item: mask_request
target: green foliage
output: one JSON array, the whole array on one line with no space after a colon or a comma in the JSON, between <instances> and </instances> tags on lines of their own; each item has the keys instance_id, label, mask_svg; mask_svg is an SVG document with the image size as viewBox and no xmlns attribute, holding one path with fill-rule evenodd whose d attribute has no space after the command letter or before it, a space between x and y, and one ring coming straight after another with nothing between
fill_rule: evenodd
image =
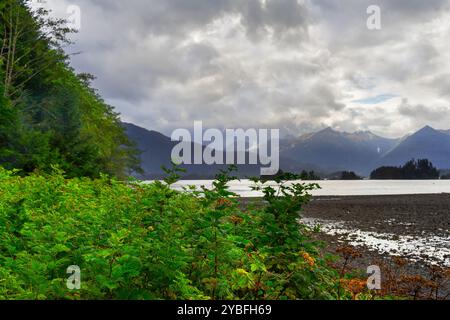
<instances>
[{"instance_id":1,"label":"green foliage","mask_svg":"<svg viewBox=\"0 0 450 320\"><path fill-rule=\"evenodd\" d=\"M4 97L1 93L4 89L3 83L0 83L0 155L0 159L8 157L13 153L12 147L10 142L12 138L13 129L14 129L17 117L16 114L11 106L10 101ZM0 70L0 78L1 76L1 68Z\"/></svg>"},{"instance_id":2,"label":"green foliage","mask_svg":"<svg viewBox=\"0 0 450 320\"><path fill-rule=\"evenodd\" d=\"M55 165L63 169L68 177L84 176L99 177L101 172L121 177L139 169L137 152L126 136L119 120L118 114L114 112L112 107L108 106L91 86L93 76L82 74L77 76L69 64L69 57L64 53L63 46L69 42L68 37L72 30L65 27L65 21L50 19L44 9L32 14L26 5L27 1L17 0L6 0L1 2L0 10L0 164L7 168L15 168L27 173L37 170L44 172L51 172L51 167Z\"/></svg>"},{"instance_id":3,"label":"green foliage","mask_svg":"<svg viewBox=\"0 0 450 320\"><path fill-rule=\"evenodd\" d=\"M323 180L313 171L308 172L304 169L299 175L290 173L287 173L280 169L275 175L263 176L262 175L260 179L263 181L274 181L278 180L293 181L297 180L310 181L314 181Z\"/></svg>"},{"instance_id":4,"label":"green foliage","mask_svg":"<svg viewBox=\"0 0 450 320\"><path fill-rule=\"evenodd\" d=\"M309 198L309 192L318 185L289 184L279 181L275 187L256 180L255 189L262 191L267 205L244 208L227 186L232 177L233 168L218 175L212 189L178 192L170 188L176 168L167 170L171 178L166 182L146 184L136 182L124 183L103 175L99 179L81 178L66 179L59 169L54 168L54 173L47 175L32 174L22 178L13 172L0 169L0 299L337 299L339 273L327 266L327 260L320 255L318 245L308 238L309 230L298 222L299 212ZM66 286L66 268L75 264L81 268L81 290L70 291Z\"/></svg>"},{"instance_id":5,"label":"green foliage","mask_svg":"<svg viewBox=\"0 0 450 320\"><path fill-rule=\"evenodd\" d=\"M310 191L320 188L318 184L286 183L296 179L296 175L286 174L277 178L275 185L265 185L268 183L255 180L254 190L263 192L267 205L253 218L258 222L259 228L250 231L249 235L255 238L254 242L256 246L263 248L262 252L266 258L265 263L267 270L275 276L270 279L269 283L279 283L276 290L267 298L276 299L332 299L337 297L337 289L336 280L338 276L335 270L328 268L326 258L319 256L319 243L310 240L308 235L312 232L306 226L299 224L298 219L304 205L310 201Z\"/></svg>"}]
</instances>

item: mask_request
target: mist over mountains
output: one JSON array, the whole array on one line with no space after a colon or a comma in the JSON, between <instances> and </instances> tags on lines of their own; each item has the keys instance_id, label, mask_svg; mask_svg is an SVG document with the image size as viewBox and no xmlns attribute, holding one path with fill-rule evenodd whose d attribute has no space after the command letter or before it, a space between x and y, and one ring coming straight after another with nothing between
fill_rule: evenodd
<instances>
[{"instance_id":1,"label":"mist over mountains","mask_svg":"<svg viewBox=\"0 0 450 320\"><path fill-rule=\"evenodd\" d=\"M140 151L141 166L144 172L141 174L134 174L140 179L159 179L166 176L160 166L171 167L171 157L172 149L179 143L170 140L172 139L156 131L150 131L132 124L127 123L123 123L127 134L131 141L135 142L137 147ZM228 165L182 165L180 167L186 170L186 174L182 174L185 179L199 179L214 178L218 171L227 169ZM239 176L259 176L260 172L260 166L256 165L240 165L238 168ZM192 150L195 144L192 142ZM207 148L203 146L203 151Z\"/></svg>"},{"instance_id":2,"label":"mist over mountains","mask_svg":"<svg viewBox=\"0 0 450 320\"><path fill-rule=\"evenodd\" d=\"M439 169L450 169L450 130L437 130L427 126L411 135L397 139L384 138L367 131L361 131L353 133L341 132L328 128L315 133L308 134L295 138L291 137L280 141L280 166L283 171L298 172L305 170L313 170L324 175L338 171L354 171L361 176L367 176L375 169L381 166L399 166L412 159L424 158L428 159ZM161 165L170 166L171 152L177 142L172 142L170 138L154 131L150 131L128 123L124 123L127 134L131 140L136 142L138 148L141 152L142 167L145 173L138 178L150 179L159 178L163 175ZM188 171L186 178L212 178L219 169L224 169L226 165L188 165L183 167ZM239 176L259 176L259 165L254 165L239 166Z\"/></svg>"},{"instance_id":3,"label":"mist over mountains","mask_svg":"<svg viewBox=\"0 0 450 320\"><path fill-rule=\"evenodd\" d=\"M351 133L339 132L327 127L327 129L315 133L306 135L292 141L282 143L280 154L296 163L299 167L310 167L314 166L318 168L322 171L328 172L348 170L354 171L359 174L366 175L377 165L377 161L394 148L398 144L398 140L380 137L369 132L361 132Z\"/></svg>"}]
</instances>

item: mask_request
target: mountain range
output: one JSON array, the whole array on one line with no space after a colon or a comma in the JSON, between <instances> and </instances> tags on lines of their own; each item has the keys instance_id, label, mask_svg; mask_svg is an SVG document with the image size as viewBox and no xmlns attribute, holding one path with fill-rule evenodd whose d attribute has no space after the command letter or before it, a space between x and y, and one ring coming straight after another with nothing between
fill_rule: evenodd
<instances>
[{"instance_id":1,"label":"mountain range","mask_svg":"<svg viewBox=\"0 0 450 320\"><path fill-rule=\"evenodd\" d=\"M170 168L172 163L171 158L172 149L179 143L173 141L168 137L156 131L151 131L129 123L122 123L130 140L134 142L141 153L140 158L141 162L141 166L144 172L140 174L135 173L135 176L140 179L159 179L165 176L165 174L161 167L163 166ZM214 178L218 171L227 169L228 165L204 165L182 165L180 167L186 170L186 174L182 174L185 179L207 179ZM257 165L238 165L239 176L258 176L261 168ZM202 146L203 152L207 147ZM192 150L196 144L192 143ZM191 161L193 164L193 155Z\"/></svg>"},{"instance_id":2,"label":"mountain range","mask_svg":"<svg viewBox=\"0 0 450 320\"><path fill-rule=\"evenodd\" d=\"M398 139L383 138L368 131L360 131L353 133L340 132L329 128L295 138L291 137L280 141L280 166L283 171L298 172L302 170L313 170L324 175L338 171L353 171L362 176L367 176L375 169L381 166L399 166L412 159L428 159L439 169L450 169L450 130L437 130L427 126L415 133ZM144 129L132 124L124 123L127 134L131 140L135 142L141 153L141 165L145 173L138 178L153 179L163 177L162 165L170 166L172 149L177 143L160 133ZM223 165L188 165L183 167L189 172L184 178L211 178L221 169L227 167ZM238 166L240 176L254 176L259 174L259 166L255 165Z\"/></svg>"}]
</instances>

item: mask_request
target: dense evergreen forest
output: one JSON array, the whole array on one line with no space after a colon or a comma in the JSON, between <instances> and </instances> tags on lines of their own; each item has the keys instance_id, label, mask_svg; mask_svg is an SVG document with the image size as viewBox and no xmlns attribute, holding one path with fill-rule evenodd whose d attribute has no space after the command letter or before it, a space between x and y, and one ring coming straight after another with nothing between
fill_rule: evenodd
<instances>
[{"instance_id":1,"label":"dense evergreen forest","mask_svg":"<svg viewBox=\"0 0 450 320\"><path fill-rule=\"evenodd\" d=\"M46 172L57 166L70 177L80 176L97 177L101 173L122 177L138 167L137 152L125 134L117 114L112 107L106 104L91 85L94 76L87 74L77 74L70 66L70 56L63 50L70 44L69 35L75 31L66 27L66 21L51 19L48 12L42 9L32 13L27 6L27 1L19 0L1 0L0 8L0 164L7 169L18 169L24 174L35 171Z\"/></svg>"},{"instance_id":2,"label":"dense evergreen forest","mask_svg":"<svg viewBox=\"0 0 450 320\"><path fill-rule=\"evenodd\" d=\"M371 179L378 180L420 180L439 179L440 175L439 170L433 166L433 164L427 159L420 159L416 161L414 159L409 161L404 165L400 167L395 167L389 166L381 167L375 170L371 174Z\"/></svg>"}]
</instances>

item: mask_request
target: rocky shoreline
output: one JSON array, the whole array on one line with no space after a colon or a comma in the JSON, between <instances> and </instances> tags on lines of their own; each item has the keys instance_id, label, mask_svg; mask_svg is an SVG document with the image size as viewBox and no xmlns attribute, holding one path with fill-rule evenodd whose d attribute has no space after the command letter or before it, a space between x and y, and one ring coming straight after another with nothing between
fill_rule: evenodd
<instances>
[{"instance_id":1,"label":"rocky shoreline","mask_svg":"<svg viewBox=\"0 0 450 320\"><path fill-rule=\"evenodd\" d=\"M360 254L349 262L349 267L360 270L366 270L368 266L382 264L382 272L386 272L386 265L393 269L399 268L392 263L398 257L406 262L402 267L404 274L421 276L429 279L431 269L435 266L450 270L450 194L430 194L426 195L359 196L338 196L314 197L301 213L301 222L312 227L320 225L320 231L313 236L326 244L324 251L339 256L339 250L344 247L350 247ZM441 290L444 296L450 293L450 280ZM261 200L249 199L242 199L245 204Z\"/></svg>"},{"instance_id":2,"label":"rocky shoreline","mask_svg":"<svg viewBox=\"0 0 450 320\"><path fill-rule=\"evenodd\" d=\"M352 267L364 270L370 265L391 264L394 257L403 259L408 262L404 267L405 274L429 277L432 266L437 266L443 268L450 268L450 194L436 194L432 195L359 196L339 197L314 197L310 204L305 207L302 213L302 222L311 226L320 225L321 230L316 236L318 240L322 240L327 244L326 251L332 253L345 246L350 246L362 254L352 261ZM446 293L450 292L450 283L445 283L442 292Z\"/></svg>"},{"instance_id":3,"label":"rocky shoreline","mask_svg":"<svg viewBox=\"0 0 450 320\"><path fill-rule=\"evenodd\" d=\"M356 247L364 247L369 251L403 257L415 262L438 265L444 267L450 267L450 195L446 194L439 195L371 196L337 197L315 197L305 208L302 214L303 222L309 225L322 225L322 233L334 237L337 242L347 243Z\"/></svg>"}]
</instances>

